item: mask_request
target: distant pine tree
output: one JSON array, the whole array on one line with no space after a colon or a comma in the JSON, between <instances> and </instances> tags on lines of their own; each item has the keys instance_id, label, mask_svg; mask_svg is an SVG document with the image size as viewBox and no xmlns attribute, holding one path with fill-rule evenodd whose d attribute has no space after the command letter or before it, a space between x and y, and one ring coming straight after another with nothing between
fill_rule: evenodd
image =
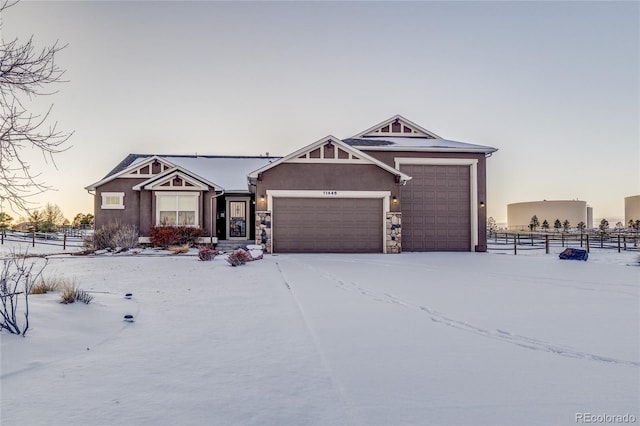
<instances>
[{"instance_id":1,"label":"distant pine tree","mask_svg":"<svg viewBox=\"0 0 640 426\"><path fill-rule=\"evenodd\" d=\"M556 219L554 223L554 229L557 231L562 228L562 224L560 220L558 219Z\"/></svg>"},{"instance_id":2,"label":"distant pine tree","mask_svg":"<svg viewBox=\"0 0 640 426\"><path fill-rule=\"evenodd\" d=\"M531 231L535 231L540 224L537 215L533 215L530 222L529 227L529 228Z\"/></svg>"}]
</instances>

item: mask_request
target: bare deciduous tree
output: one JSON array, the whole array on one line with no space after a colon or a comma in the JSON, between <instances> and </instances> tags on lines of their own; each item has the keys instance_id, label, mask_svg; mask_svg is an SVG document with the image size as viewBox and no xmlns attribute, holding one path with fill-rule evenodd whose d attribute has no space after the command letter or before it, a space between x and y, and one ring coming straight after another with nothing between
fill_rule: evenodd
<instances>
[{"instance_id":1,"label":"bare deciduous tree","mask_svg":"<svg viewBox=\"0 0 640 426\"><path fill-rule=\"evenodd\" d=\"M54 155L67 149L66 143L72 134L58 130L56 121L50 124L52 105L42 115L29 110L29 103L38 97L57 93L51 87L63 81L64 71L57 64L55 60L57 54L66 47L55 43L51 46L38 49L33 42L33 36L23 44L17 38L5 42L0 31L0 201L6 201L12 209L27 210L32 196L52 189L45 182L40 181L40 173L33 171L24 153L27 148L36 150L41 152L46 163L51 163L55 166ZM0 0L0 19L5 10L15 5L18 1Z\"/></svg>"}]
</instances>

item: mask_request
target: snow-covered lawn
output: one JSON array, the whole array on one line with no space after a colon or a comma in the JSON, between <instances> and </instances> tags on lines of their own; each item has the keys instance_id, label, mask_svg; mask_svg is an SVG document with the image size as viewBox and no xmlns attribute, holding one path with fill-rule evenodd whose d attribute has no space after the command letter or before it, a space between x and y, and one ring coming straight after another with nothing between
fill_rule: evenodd
<instances>
[{"instance_id":1,"label":"snow-covered lawn","mask_svg":"<svg viewBox=\"0 0 640 426\"><path fill-rule=\"evenodd\" d=\"M472 253L407 253L400 255L265 255L264 259L233 269L220 257L208 263L191 256L106 255L93 257L53 256L44 275L72 277L82 289L93 291L93 303L62 305L57 294L30 296L31 326L26 338L1 333L1 425L535 425L576 424L576 414L631 415L640 421L638 402L640 398L640 270L635 253L592 252L588 262L558 260L556 255L511 255ZM123 322L124 314L134 314L135 323ZM133 299L124 299L125 292L133 292Z\"/></svg>"}]
</instances>

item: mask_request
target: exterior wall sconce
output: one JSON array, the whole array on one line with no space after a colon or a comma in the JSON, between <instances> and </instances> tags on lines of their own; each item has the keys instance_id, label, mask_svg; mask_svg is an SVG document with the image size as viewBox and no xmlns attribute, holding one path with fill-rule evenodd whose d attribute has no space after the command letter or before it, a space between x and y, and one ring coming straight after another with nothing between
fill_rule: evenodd
<instances>
[{"instance_id":1,"label":"exterior wall sconce","mask_svg":"<svg viewBox=\"0 0 640 426\"><path fill-rule=\"evenodd\" d=\"M485 205L484 201L480 201L479 206L481 207L479 208L484 208L485 206Z\"/></svg>"},{"instance_id":2,"label":"exterior wall sconce","mask_svg":"<svg viewBox=\"0 0 640 426\"><path fill-rule=\"evenodd\" d=\"M260 197L260 201L263 202L265 201L265 196L263 193Z\"/></svg>"},{"instance_id":3,"label":"exterior wall sconce","mask_svg":"<svg viewBox=\"0 0 640 426\"><path fill-rule=\"evenodd\" d=\"M395 205L398 201L398 200L396 196L395 195L392 197L392 201Z\"/></svg>"}]
</instances>

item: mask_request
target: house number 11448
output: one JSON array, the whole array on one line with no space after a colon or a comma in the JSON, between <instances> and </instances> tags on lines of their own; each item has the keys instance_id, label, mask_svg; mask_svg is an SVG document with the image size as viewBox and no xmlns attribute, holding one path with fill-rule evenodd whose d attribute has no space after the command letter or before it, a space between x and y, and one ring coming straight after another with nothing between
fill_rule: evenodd
<instances>
[{"instance_id":1,"label":"house number 11448","mask_svg":"<svg viewBox=\"0 0 640 426\"><path fill-rule=\"evenodd\" d=\"M323 191L323 195L337 195L337 191Z\"/></svg>"}]
</instances>

